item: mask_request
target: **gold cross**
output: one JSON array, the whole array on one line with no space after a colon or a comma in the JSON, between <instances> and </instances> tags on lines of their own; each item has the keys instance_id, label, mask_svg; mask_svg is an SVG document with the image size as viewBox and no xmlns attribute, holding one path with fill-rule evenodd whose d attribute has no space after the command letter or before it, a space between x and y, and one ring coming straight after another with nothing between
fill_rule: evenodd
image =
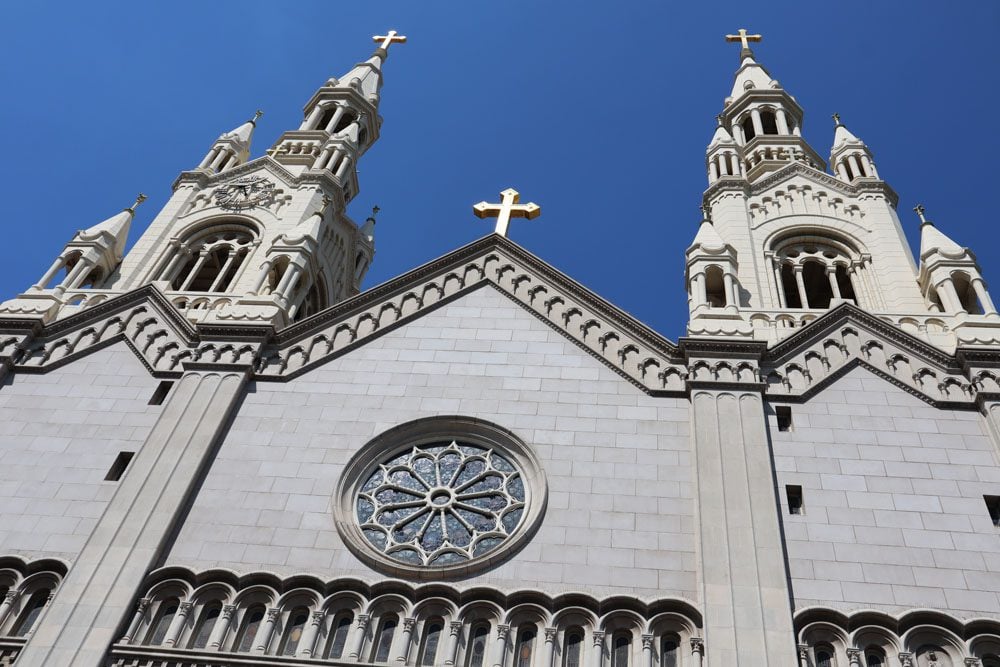
<instances>
[{"instance_id":1,"label":"gold cross","mask_svg":"<svg viewBox=\"0 0 1000 667\"><path fill-rule=\"evenodd\" d=\"M540 207L534 203L519 204L519 193L515 190L508 188L500 193L502 202L498 204L490 204L484 201L478 203L473 206L473 212L479 218L497 217L497 221L495 231L498 235L506 237L510 218L520 218L533 219L539 216L541 211Z\"/></svg>"},{"instance_id":2,"label":"gold cross","mask_svg":"<svg viewBox=\"0 0 1000 667\"><path fill-rule=\"evenodd\" d=\"M727 42L741 42L743 51L749 49L749 42L758 42L762 41L762 35L758 34L752 34L754 35L747 34L747 30L743 28L740 28L737 35L726 35L725 38Z\"/></svg>"},{"instance_id":3,"label":"gold cross","mask_svg":"<svg viewBox=\"0 0 1000 667\"><path fill-rule=\"evenodd\" d=\"M377 43L381 42L379 46L380 49L387 51L390 45L395 42L404 43L407 41L407 37L400 35L394 30L390 30L386 35L380 36L379 35L373 36L373 40Z\"/></svg>"}]
</instances>

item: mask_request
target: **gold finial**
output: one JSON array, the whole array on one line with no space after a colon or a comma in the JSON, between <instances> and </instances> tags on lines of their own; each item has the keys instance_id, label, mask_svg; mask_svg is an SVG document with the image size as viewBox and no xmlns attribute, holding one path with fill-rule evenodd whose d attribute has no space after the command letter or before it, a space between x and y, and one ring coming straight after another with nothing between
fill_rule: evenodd
<instances>
[{"instance_id":1,"label":"gold finial","mask_svg":"<svg viewBox=\"0 0 1000 667\"><path fill-rule=\"evenodd\" d=\"M404 43L407 41L407 37L399 34L394 30L389 30L386 35L379 35L373 36L374 42L379 43L379 49L386 52L392 43Z\"/></svg>"},{"instance_id":2,"label":"gold finial","mask_svg":"<svg viewBox=\"0 0 1000 667\"><path fill-rule=\"evenodd\" d=\"M737 35L726 35L725 38L727 42L740 42L742 46L741 51L741 57L753 54L749 46L749 42L762 42L762 34L748 34L746 29L740 28Z\"/></svg>"},{"instance_id":3,"label":"gold finial","mask_svg":"<svg viewBox=\"0 0 1000 667\"><path fill-rule=\"evenodd\" d=\"M137 196L135 201L133 205L125 209L133 214L135 213L135 209L147 199L146 195L140 192Z\"/></svg>"},{"instance_id":4,"label":"gold finial","mask_svg":"<svg viewBox=\"0 0 1000 667\"><path fill-rule=\"evenodd\" d=\"M256 123L263 115L263 111L259 109L257 111L256 109L253 119L249 121L255 125L256 125Z\"/></svg>"},{"instance_id":5,"label":"gold finial","mask_svg":"<svg viewBox=\"0 0 1000 667\"><path fill-rule=\"evenodd\" d=\"M926 219L925 214L925 207L921 204L917 204L913 209L918 215L922 224L930 224L928 220Z\"/></svg>"},{"instance_id":6,"label":"gold finial","mask_svg":"<svg viewBox=\"0 0 1000 667\"><path fill-rule=\"evenodd\" d=\"M841 125L841 118L839 114L840 113L832 113L832 118L837 126Z\"/></svg>"},{"instance_id":7,"label":"gold finial","mask_svg":"<svg viewBox=\"0 0 1000 667\"><path fill-rule=\"evenodd\" d=\"M510 218L520 218L533 219L539 216L541 211L540 207L534 203L519 204L520 197L518 191L508 188L500 193L502 202L498 204L490 204L484 201L478 203L473 206L473 213L480 218L497 217L495 232L498 235L506 237Z\"/></svg>"}]
</instances>

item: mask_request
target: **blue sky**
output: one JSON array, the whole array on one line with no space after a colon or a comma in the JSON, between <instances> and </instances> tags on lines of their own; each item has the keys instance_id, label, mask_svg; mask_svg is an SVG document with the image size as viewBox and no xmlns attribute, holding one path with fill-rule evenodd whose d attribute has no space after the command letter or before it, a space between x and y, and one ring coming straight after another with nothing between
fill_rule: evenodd
<instances>
[{"instance_id":1,"label":"blue sky","mask_svg":"<svg viewBox=\"0 0 1000 667\"><path fill-rule=\"evenodd\" d=\"M3 187L6 256L0 271L3 297L12 296L38 279L71 235L129 205L138 190L149 194L132 230L133 243L166 200L177 172L195 167L215 138L263 108L253 151L259 157L284 129L297 127L303 105L325 78L342 74L372 51L371 35L394 27L410 37L407 44L394 47L384 73L382 137L360 164L361 192L349 209L357 221L379 204L377 255L365 286L382 282L492 231L492 223L472 217L471 205L511 185L544 210L535 221L513 221L512 239L672 339L683 334L687 314L682 255L696 231L705 179L704 150L738 64L738 46L724 43L723 35L742 26L765 36L755 50L759 59L806 110L804 134L821 156L829 155L834 110L872 148L881 174L900 195L900 215L914 243L918 226L911 206L922 201L939 228L976 252L995 293L1000 289L995 204L998 147L997 35L1000 31L1000 3L988 2L626 2L535 1L465 2L383 0L379 2L176 0L171 2L11 3L6 7L2 36L0 134L6 154Z\"/></svg>"}]
</instances>

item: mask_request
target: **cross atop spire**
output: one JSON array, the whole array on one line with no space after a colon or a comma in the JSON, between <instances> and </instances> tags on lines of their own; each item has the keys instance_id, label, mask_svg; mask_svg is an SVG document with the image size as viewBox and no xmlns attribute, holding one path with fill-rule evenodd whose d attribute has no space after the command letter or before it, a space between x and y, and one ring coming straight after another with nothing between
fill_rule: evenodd
<instances>
[{"instance_id":1,"label":"cross atop spire","mask_svg":"<svg viewBox=\"0 0 1000 667\"><path fill-rule=\"evenodd\" d=\"M497 221L495 231L498 235L506 237L510 218L520 218L533 219L539 216L541 211L540 207L534 203L519 204L520 197L518 192L512 188L508 188L500 193L502 202L498 204L491 204L484 201L478 203L473 206L473 213L480 218L496 217Z\"/></svg>"},{"instance_id":2,"label":"cross atop spire","mask_svg":"<svg viewBox=\"0 0 1000 667\"><path fill-rule=\"evenodd\" d=\"M925 216L925 207L921 204L917 204L913 209L917 214L921 220L921 224L929 224L929 222Z\"/></svg>"},{"instance_id":3,"label":"cross atop spire","mask_svg":"<svg viewBox=\"0 0 1000 667\"><path fill-rule=\"evenodd\" d=\"M741 42L741 58L753 54L749 46L749 42L758 42L762 41L762 34L748 34L746 29L740 28L737 35L726 35L725 38L727 42Z\"/></svg>"},{"instance_id":4,"label":"cross atop spire","mask_svg":"<svg viewBox=\"0 0 1000 667\"><path fill-rule=\"evenodd\" d=\"M832 113L832 118L837 126L841 125L841 118L839 114L840 113Z\"/></svg>"},{"instance_id":5,"label":"cross atop spire","mask_svg":"<svg viewBox=\"0 0 1000 667\"><path fill-rule=\"evenodd\" d=\"M133 214L135 213L135 209L147 199L146 195L142 193L139 193L136 198L135 202L129 207L124 210L128 211Z\"/></svg>"},{"instance_id":6,"label":"cross atop spire","mask_svg":"<svg viewBox=\"0 0 1000 667\"><path fill-rule=\"evenodd\" d=\"M257 111L256 109L254 116L249 122L253 123L255 125L258 120L264 115L262 110L258 109Z\"/></svg>"},{"instance_id":7,"label":"cross atop spire","mask_svg":"<svg viewBox=\"0 0 1000 667\"><path fill-rule=\"evenodd\" d=\"M377 43L380 43L378 48L386 52L392 43L404 43L407 41L407 37L399 34L394 30L389 30L386 35L378 36L380 35L373 36L373 40Z\"/></svg>"}]
</instances>

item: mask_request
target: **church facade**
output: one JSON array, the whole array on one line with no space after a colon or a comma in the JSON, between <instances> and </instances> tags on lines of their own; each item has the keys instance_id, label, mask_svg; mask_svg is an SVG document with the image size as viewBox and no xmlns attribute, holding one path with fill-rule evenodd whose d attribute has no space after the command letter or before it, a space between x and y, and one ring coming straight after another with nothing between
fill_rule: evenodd
<instances>
[{"instance_id":1,"label":"church facade","mask_svg":"<svg viewBox=\"0 0 1000 667\"><path fill-rule=\"evenodd\" d=\"M740 64L707 151L704 218L685 257L690 313L687 336L671 342L505 237L510 217L534 217L540 210L506 190L501 205L477 204L476 215L499 217L496 232L362 293L359 288L375 253L375 216L358 225L345 210L358 191L357 162L379 136L382 69L398 34L382 36L373 57L321 85L305 106L302 122L256 159L250 153L256 118L221 136L197 166L176 178L172 197L127 254L125 248L135 206L75 235L36 284L0 305L0 664L96 667L211 667L362 664L407 667L1000 667L1000 320L974 255L924 218L916 261L903 235L894 191L878 172L872 151L837 118L828 162L801 137L804 111L755 57L742 30Z\"/></svg>"}]
</instances>

